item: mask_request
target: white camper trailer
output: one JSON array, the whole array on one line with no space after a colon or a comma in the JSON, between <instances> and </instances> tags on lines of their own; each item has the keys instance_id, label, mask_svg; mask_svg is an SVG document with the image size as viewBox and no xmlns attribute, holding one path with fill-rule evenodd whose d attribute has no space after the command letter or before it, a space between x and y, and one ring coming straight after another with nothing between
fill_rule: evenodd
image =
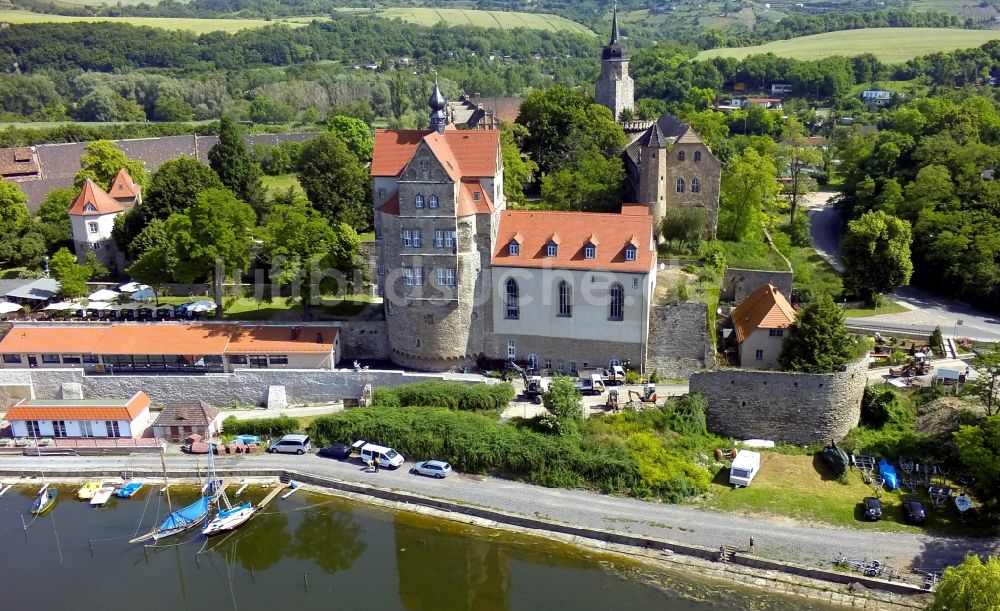
<instances>
[{"instance_id":1,"label":"white camper trailer","mask_svg":"<svg viewBox=\"0 0 1000 611\"><path fill-rule=\"evenodd\" d=\"M739 450L736 457L733 460L730 472L730 483L737 487L744 487L748 486L760 469L760 453L747 450Z\"/></svg>"}]
</instances>

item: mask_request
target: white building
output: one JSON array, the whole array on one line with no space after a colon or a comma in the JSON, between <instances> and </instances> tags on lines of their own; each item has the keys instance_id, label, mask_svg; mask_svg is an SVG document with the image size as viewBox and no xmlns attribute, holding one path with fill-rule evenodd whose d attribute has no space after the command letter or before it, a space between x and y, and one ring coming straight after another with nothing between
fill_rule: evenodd
<instances>
[{"instance_id":1,"label":"white building","mask_svg":"<svg viewBox=\"0 0 1000 611\"><path fill-rule=\"evenodd\" d=\"M779 289L768 283L750 295L733 311L732 319L739 351L740 364L743 368L769 370L780 368L779 360L785 335L788 329L795 321L795 311Z\"/></svg>"},{"instance_id":2,"label":"white building","mask_svg":"<svg viewBox=\"0 0 1000 611\"><path fill-rule=\"evenodd\" d=\"M25 400L10 408L5 417L11 424L13 436L17 438L141 438L150 423L150 399L144 392L140 391L128 400L104 399L85 400L81 399L57 400L53 399Z\"/></svg>"},{"instance_id":3,"label":"white building","mask_svg":"<svg viewBox=\"0 0 1000 611\"><path fill-rule=\"evenodd\" d=\"M68 211L70 217L75 250L78 262L84 263L89 252L94 252L100 262L111 270L118 269L120 265L117 248L112 238L112 231L114 227L114 219L126 209L123 204L112 197L91 180L87 179Z\"/></svg>"},{"instance_id":4,"label":"white building","mask_svg":"<svg viewBox=\"0 0 1000 611\"><path fill-rule=\"evenodd\" d=\"M864 90L861 95L862 100L867 103L884 104L888 103L890 101L892 96L891 92L884 90Z\"/></svg>"}]
</instances>

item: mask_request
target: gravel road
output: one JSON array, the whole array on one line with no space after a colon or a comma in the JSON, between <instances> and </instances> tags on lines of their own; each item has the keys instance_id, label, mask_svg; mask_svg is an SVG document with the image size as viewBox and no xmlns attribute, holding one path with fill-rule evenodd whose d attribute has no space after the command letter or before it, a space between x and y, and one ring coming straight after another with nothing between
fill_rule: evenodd
<instances>
[{"instance_id":1,"label":"gravel road","mask_svg":"<svg viewBox=\"0 0 1000 611\"><path fill-rule=\"evenodd\" d=\"M751 535L755 538L755 553L766 557L826 568L833 559L842 555L857 559L879 559L898 567L938 568L960 562L970 552L998 555L1000 544L996 537L970 538L931 536L920 534L880 532L868 528L846 529L798 523L788 519L762 520L680 506L609 496L578 490L549 489L497 478L456 474L445 480L436 480L408 474L409 463L394 471L381 470L378 474L366 472L361 462L328 460L309 453L304 456L265 455L217 458L217 466L222 469L265 467L295 469L342 480L362 483L524 515L541 517L566 523L651 536L673 541L716 548L725 543L747 548ZM88 457L34 457L0 456L0 469L35 469L41 464L46 470L68 470L90 468L144 468L160 470L159 456L133 456L128 458ZM168 454L167 463L171 469L194 468L195 457ZM204 467L206 457L200 457L199 464Z\"/></svg>"}]
</instances>

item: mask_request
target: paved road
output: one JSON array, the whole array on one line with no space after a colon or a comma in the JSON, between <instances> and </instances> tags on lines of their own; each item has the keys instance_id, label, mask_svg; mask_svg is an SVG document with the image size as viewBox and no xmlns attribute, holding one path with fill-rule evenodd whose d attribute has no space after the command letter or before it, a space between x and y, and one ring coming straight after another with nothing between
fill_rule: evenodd
<instances>
[{"instance_id":1,"label":"paved road","mask_svg":"<svg viewBox=\"0 0 1000 611\"><path fill-rule=\"evenodd\" d=\"M813 248L838 272L843 272L843 265L839 254L843 228L842 218L839 211L830 204L830 200L839 194L835 192L817 192L809 196L802 205L808 212L810 223L810 241Z\"/></svg>"},{"instance_id":2,"label":"paved road","mask_svg":"<svg viewBox=\"0 0 1000 611\"><path fill-rule=\"evenodd\" d=\"M934 537L920 534L880 532L861 526L856 530L804 524L782 519L767 521L702 510L691 507L648 502L575 490L549 489L502 479L457 474L443 481L410 475L405 467L395 471L366 472L360 462L327 460L311 455L287 456L220 457L217 462L219 469L265 467L296 469L346 481L360 482L523 515L543 517L561 522L645 535L713 548L728 543L745 547L751 536L755 537L757 553L766 557L816 566L828 566L830 561L842 554L852 558L882 559L896 566L938 567L962 561L967 553L999 554L998 538L967 539L954 537ZM121 458L0 456L0 468L25 470L41 464L48 470L69 470L89 467L121 469L124 463ZM131 467L159 470L159 456L132 456L127 461ZM167 461L170 468L193 469L195 457L168 454Z\"/></svg>"}]
</instances>

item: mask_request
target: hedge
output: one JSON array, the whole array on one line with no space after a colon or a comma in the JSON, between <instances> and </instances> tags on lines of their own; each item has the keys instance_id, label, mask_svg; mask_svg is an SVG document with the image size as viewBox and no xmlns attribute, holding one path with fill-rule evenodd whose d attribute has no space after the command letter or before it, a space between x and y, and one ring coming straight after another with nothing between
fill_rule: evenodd
<instances>
[{"instance_id":1,"label":"hedge","mask_svg":"<svg viewBox=\"0 0 1000 611\"><path fill-rule=\"evenodd\" d=\"M491 384L476 384L472 385L455 382L428 381L419 383L402 385L397 387L376 389L373 398L373 405L381 407L431 406L470 411L477 411L501 409L516 397L512 384L507 383Z\"/></svg>"},{"instance_id":2,"label":"hedge","mask_svg":"<svg viewBox=\"0 0 1000 611\"><path fill-rule=\"evenodd\" d=\"M278 437L300 430L300 423L298 419L283 415L276 418L271 418L240 420L231 415L222 422L222 433L229 435L236 435L240 434L257 435L263 437Z\"/></svg>"}]
</instances>

